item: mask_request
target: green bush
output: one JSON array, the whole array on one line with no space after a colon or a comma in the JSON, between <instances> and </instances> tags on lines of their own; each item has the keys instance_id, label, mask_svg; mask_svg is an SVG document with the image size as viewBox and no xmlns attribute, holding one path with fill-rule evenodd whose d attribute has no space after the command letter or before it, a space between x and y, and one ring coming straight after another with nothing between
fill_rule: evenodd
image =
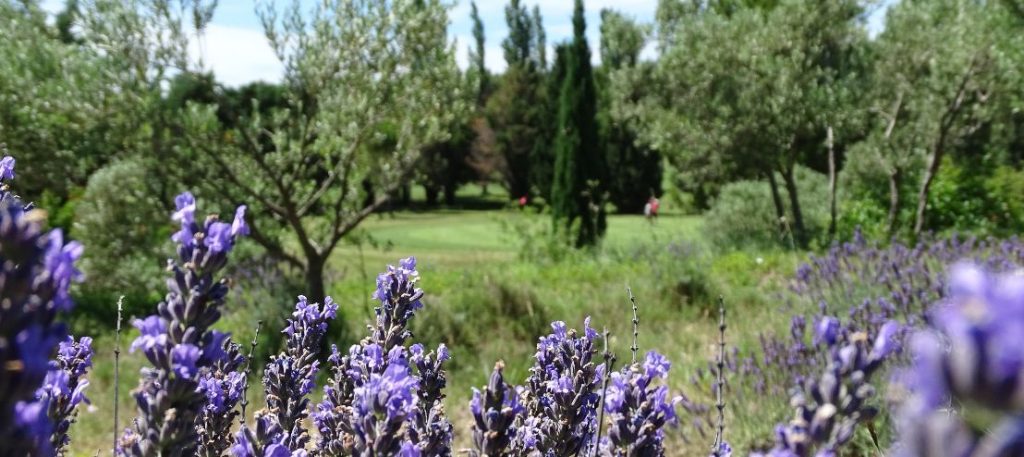
<instances>
[{"instance_id":1,"label":"green bush","mask_svg":"<svg viewBox=\"0 0 1024 457\"><path fill-rule=\"evenodd\" d=\"M163 290L163 269L168 253L173 252L169 239L172 227L160 201L150 190L149 180L151 173L143 163L132 159L109 164L92 175L81 199L75 206L73 230L75 238L86 246L80 266L88 279L77 292L78 314L112 323L116 312L114 305L120 295L126 295L126 316L147 314L159 297L158 291Z\"/></svg>"},{"instance_id":2,"label":"green bush","mask_svg":"<svg viewBox=\"0 0 1024 457\"><path fill-rule=\"evenodd\" d=\"M790 247L790 234L780 230L768 182L758 181L738 181L724 185L705 217L706 231L713 244L726 250L734 248L753 249L779 246ZM824 245L829 216L827 179L824 175L799 167L796 172L798 194L808 238L812 245ZM793 220L788 196L784 187L780 185L779 191L785 207L785 213L789 221Z\"/></svg>"}]
</instances>

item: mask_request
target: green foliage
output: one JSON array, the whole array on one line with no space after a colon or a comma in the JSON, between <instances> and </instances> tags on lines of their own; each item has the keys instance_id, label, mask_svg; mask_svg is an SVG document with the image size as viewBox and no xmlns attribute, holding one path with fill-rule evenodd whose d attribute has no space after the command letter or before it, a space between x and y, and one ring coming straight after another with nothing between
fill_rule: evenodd
<instances>
[{"instance_id":1,"label":"green foliage","mask_svg":"<svg viewBox=\"0 0 1024 457\"><path fill-rule=\"evenodd\" d=\"M546 112L543 71L547 62L541 62L542 56L546 61L546 54L541 49L544 33L540 26L540 14L532 15L519 0L511 0L504 10L510 34L502 42L505 59L508 66L495 93L489 98L486 110L488 119L496 134L496 150L503 160L498 168L509 194L516 198L523 196L537 197L532 188L536 181L540 183L539 192L545 197L544 148L550 147L545 142L544 132L550 119ZM538 177L534 179L534 162L538 163Z\"/></svg>"},{"instance_id":2,"label":"green foliage","mask_svg":"<svg viewBox=\"0 0 1024 457\"><path fill-rule=\"evenodd\" d=\"M612 89L609 73L632 69L638 64L640 53L650 32L648 28L623 15L612 10L604 9L601 13L601 46L602 66L595 76L599 94L599 119L601 127L601 144L605 147L609 173L607 177L609 200L621 212L639 214L648 198L662 195L662 157L660 153L647 145L640 142L634 127L629 120L617 117L614 109ZM630 91L623 90L617 96L626 97L634 101L641 97L643 87L635 87Z\"/></svg>"},{"instance_id":3,"label":"green foliage","mask_svg":"<svg viewBox=\"0 0 1024 457\"><path fill-rule=\"evenodd\" d=\"M795 242L789 224L780 224L770 203L771 199L768 183L761 181L738 181L724 185L721 192L706 215L706 231L713 244L724 249L740 248L751 249L762 249L772 247L791 247ZM826 231L828 220L827 180L821 174L798 167L796 175L796 182L804 209L808 232L812 243L821 246L826 244ZM792 217L791 206L785 204L787 220Z\"/></svg>"},{"instance_id":4,"label":"green foliage","mask_svg":"<svg viewBox=\"0 0 1024 457\"><path fill-rule=\"evenodd\" d=\"M551 196L554 224L572 232L577 247L595 245L603 235L606 228L604 201L606 170L604 153L598 140L597 109L597 97L590 60L590 52L586 40L582 0L576 0L573 19L574 29L574 39L567 51L567 68L559 99L558 132L555 144L556 158Z\"/></svg>"},{"instance_id":5,"label":"green foliage","mask_svg":"<svg viewBox=\"0 0 1024 457\"><path fill-rule=\"evenodd\" d=\"M110 164L93 174L80 201L76 206L74 232L76 238L86 246L81 264L82 270L88 279L86 295L108 308L122 294L134 297L146 297L161 288L164 263L170 249L169 239L172 229L159 197L155 195L149 182L155 170L141 160L123 160ZM108 291L106 296L99 291Z\"/></svg>"}]
</instances>

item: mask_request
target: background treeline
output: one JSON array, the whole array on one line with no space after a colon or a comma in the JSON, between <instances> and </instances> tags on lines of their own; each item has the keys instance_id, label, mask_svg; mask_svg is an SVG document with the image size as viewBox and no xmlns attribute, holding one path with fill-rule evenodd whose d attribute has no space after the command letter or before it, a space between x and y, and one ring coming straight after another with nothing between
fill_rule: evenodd
<instances>
[{"instance_id":1,"label":"background treeline","mask_svg":"<svg viewBox=\"0 0 1024 457\"><path fill-rule=\"evenodd\" d=\"M709 236L722 246L822 247L860 228L874 238L915 237L924 232L954 230L988 234L1013 234L1024 228L1024 114L1021 109L1024 92L1024 23L1019 2L956 0L901 1L889 6L882 31L868 31L867 17L880 4L860 1L659 1L654 24L644 24L611 9L600 12L599 65L592 67L581 1L576 4L573 39L549 46L538 6L510 0L504 11L509 31L500 44L508 69L492 75L485 66L485 30L473 4L474 38L468 69L458 70L446 28L448 8L438 2L404 4L382 1L366 2L366 10L404 8L401 16L378 33L304 10L297 4L256 3L268 40L286 69L281 82L225 87L188 54L188 40L202 33L214 13L213 4L186 2L182 8L163 2L68 1L62 13L50 19L35 1L1 2L0 137L18 158L24 196L49 210L50 224L62 227L92 247L86 261L91 289L145 294L151 285L139 283L138 269L157 270L169 230L157 210L187 185L222 209L247 201L255 215L253 259L268 253L314 296L325 295L328 258L338 244L368 242L354 231L369 214L410 205L413 185L423 188L425 206L458 206L456 191L469 183L503 188L508 201L526 197L529 205L549 211L572 246L594 245L604 234L607 212L639 213L650 196L663 197L666 209L705 214ZM361 33L369 40L358 50L344 36Z\"/></svg>"}]
</instances>

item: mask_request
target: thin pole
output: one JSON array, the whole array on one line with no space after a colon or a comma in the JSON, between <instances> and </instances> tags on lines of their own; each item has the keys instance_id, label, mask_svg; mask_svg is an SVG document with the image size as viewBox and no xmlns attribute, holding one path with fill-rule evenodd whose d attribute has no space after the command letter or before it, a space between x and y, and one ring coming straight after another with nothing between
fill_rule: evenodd
<instances>
[{"instance_id":1,"label":"thin pole","mask_svg":"<svg viewBox=\"0 0 1024 457\"><path fill-rule=\"evenodd\" d=\"M604 404L611 373L616 359L614 355L609 351L608 344L610 332L605 328L603 332L604 346L603 356L605 361L605 371L603 381L602 392L599 405L599 412L598 431L596 439L593 444L591 456L596 457L601 440L604 420Z\"/></svg>"},{"instance_id":2,"label":"thin pole","mask_svg":"<svg viewBox=\"0 0 1024 457\"><path fill-rule=\"evenodd\" d=\"M719 339L718 356L716 365L717 369L716 407L718 411L716 435L712 451L713 456L720 456L721 448L724 436L724 391L725 387L724 383L725 349L725 332L726 328L724 298L719 295Z\"/></svg>"},{"instance_id":3,"label":"thin pole","mask_svg":"<svg viewBox=\"0 0 1024 457\"><path fill-rule=\"evenodd\" d=\"M632 293L630 288L627 285L627 291L632 307L633 316L632 323L633 336L631 350L632 355L631 364L635 364L637 362L638 344L638 326L639 322L638 315L638 308L636 300Z\"/></svg>"},{"instance_id":4,"label":"thin pole","mask_svg":"<svg viewBox=\"0 0 1024 457\"><path fill-rule=\"evenodd\" d=\"M239 424L245 426L246 410L248 404L247 395L250 371L255 350L258 344L258 337L264 321L259 319L254 336L251 342L250 349L246 361L246 366L244 370L244 378L245 378L241 400L241 414L239 420Z\"/></svg>"},{"instance_id":5,"label":"thin pole","mask_svg":"<svg viewBox=\"0 0 1024 457\"><path fill-rule=\"evenodd\" d=\"M119 428L119 386L119 367L120 345L122 321L123 301L124 297L122 294L117 301L117 311L116 330L114 354L115 361L114 370L114 389L115 393L113 419L113 449L115 453L117 448Z\"/></svg>"}]
</instances>

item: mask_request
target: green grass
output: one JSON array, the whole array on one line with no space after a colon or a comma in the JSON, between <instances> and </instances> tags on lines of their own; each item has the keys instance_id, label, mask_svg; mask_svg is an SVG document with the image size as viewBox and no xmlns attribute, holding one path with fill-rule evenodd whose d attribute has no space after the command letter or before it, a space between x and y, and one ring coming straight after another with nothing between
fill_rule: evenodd
<instances>
[{"instance_id":1,"label":"green grass","mask_svg":"<svg viewBox=\"0 0 1024 457\"><path fill-rule=\"evenodd\" d=\"M509 215L501 210L478 211L443 209L431 211L404 211L370 217L359 229L372 235L373 245L343 245L332 259L329 292L340 304L348 339L331 341L344 348L362 335L372 316L374 275L402 256L417 255L426 306L411 324L416 340L432 347L443 341L451 347L454 358L449 366L447 410L455 424L458 448L468 446L470 419L467 406L471 387L484 384L496 360L505 360L508 381L520 384L526 377L537 337L549 331L549 321L562 320L579 329L585 316L592 316L594 326L613 332L609 343L622 362L630 358L631 312L624 289L628 284L639 299L641 327L639 341L642 353L655 348L673 360L672 388L693 398L707 398L710 378L692 386L689 379L713 357L717 330L713 309L716 294L723 293L736 319L730 322L730 344L752 350L758 333L773 328L785 329L789 318L766 304L767 291L779 285L793 269L796 257L790 254L767 253L763 262L755 262L756 254L736 253L712 259L702 240L700 217L666 215L652 225L641 216L611 215L603 251L558 262L535 263L519 260L513 234L507 233L500 219ZM111 447L113 393L110 335L100 335L90 395L94 406L81 414L71 433L73 455L88 456ZM217 327L234 332L240 342L250 339L255 315L268 320L267 332L276 331L292 302L249 288L245 306L233 302ZM730 426L735 445L770 436L772 426L787 405L745 398ZM144 364L141 355L124 353L121 383L121 428L136 414L130 391L137 384L138 370ZM706 452L708 439L696 436L688 425L669 432L673 456ZM263 405L258 377L251 382L250 398L256 410ZM124 336L123 348L134 338L133 330ZM684 432L693 440L688 445L681 440Z\"/></svg>"},{"instance_id":2,"label":"green grass","mask_svg":"<svg viewBox=\"0 0 1024 457\"><path fill-rule=\"evenodd\" d=\"M414 255L426 265L436 267L457 267L497 261L514 261L517 255L512 233L508 233L502 226L500 219L509 215L508 211L500 210L479 211L442 209L422 212L406 211L373 215L361 225L359 230L370 235L375 246L365 246L363 253L367 268L376 272L384 263L393 263L400 257ZM610 215L608 219L608 228L604 246L611 249L622 249L641 242L684 238L698 239L701 222L699 216L664 215L653 224L640 215ZM348 244L340 247L333 256L332 263L339 271L354 268L359 264L359 247ZM519 214L514 216L533 218L543 222L548 216Z\"/></svg>"}]
</instances>

